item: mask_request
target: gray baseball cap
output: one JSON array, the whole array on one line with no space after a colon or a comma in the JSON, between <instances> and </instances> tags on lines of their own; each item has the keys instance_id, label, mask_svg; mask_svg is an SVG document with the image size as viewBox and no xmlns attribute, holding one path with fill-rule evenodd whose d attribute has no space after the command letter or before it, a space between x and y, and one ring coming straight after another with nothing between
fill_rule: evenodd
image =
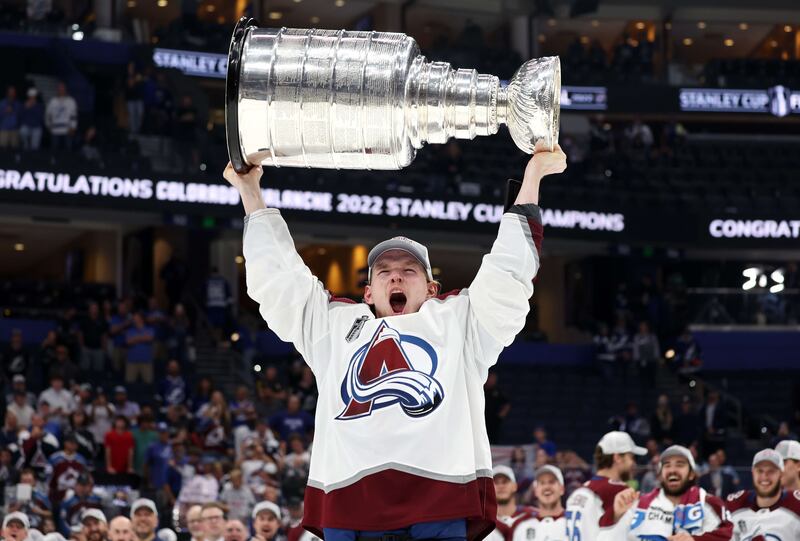
<instances>
[{"instance_id":1,"label":"gray baseball cap","mask_svg":"<svg viewBox=\"0 0 800 541\"><path fill-rule=\"evenodd\" d=\"M693 456L690 450L683 446L677 445L673 445L663 451L660 456L660 464L663 464L666 459L672 457L681 457L686 459L692 471L696 471L696 464Z\"/></svg>"},{"instance_id":2,"label":"gray baseball cap","mask_svg":"<svg viewBox=\"0 0 800 541\"><path fill-rule=\"evenodd\" d=\"M565 484L563 475L560 469L553 465L549 465L540 466L535 472L534 479L537 480L543 474L548 473L553 475L562 486Z\"/></svg>"},{"instance_id":3,"label":"gray baseball cap","mask_svg":"<svg viewBox=\"0 0 800 541\"><path fill-rule=\"evenodd\" d=\"M13 512L6 515L3 520L2 525L3 528L6 528L10 522L14 521L18 521L23 525L25 529L30 529L30 523L28 517L24 513L20 512Z\"/></svg>"},{"instance_id":4,"label":"gray baseball cap","mask_svg":"<svg viewBox=\"0 0 800 541\"><path fill-rule=\"evenodd\" d=\"M780 453L773 449L766 448L760 451L754 456L752 466L755 468L760 462L769 462L776 466L779 470L784 471L784 463L783 458Z\"/></svg>"},{"instance_id":5,"label":"gray baseball cap","mask_svg":"<svg viewBox=\"0 0 800 541\"><path fill-rule=\"evenodd\" d=\"M510 481L516 483L516 479L514 471L509 466L503 465L498 465L493 468L492 474L493 472L493 477L500 475L507 477Z\"/></svg>"},{"instance_id":6,"label":"gray baseball cap","mask_svg":"<svg viewBox=\"0 0 800 541\"><path fill-rule=\"evenodd\" d=\"M369 277L371 280L372 267L381 255L390 250L401 250L408 253L418 260L425 270L428 280L433 281L432 268L430 262L427 248L423 245L413 240L403 236L397 236L382 242L372 248L368 255L367 261L369 269Z\"/></svg>"},{"instance_id":7,"label":"gray baseball cap","mask_svg":"<svg viewBox=\"0 0 800 541\"><path fill-rule=\"evenodd\" d=\"M276 518L280 521L281 519L281 511L277 504L270 501L265 500L260 502L255 505L252 511L252 518L255 519L260 513L264 511L268 511L274 514Z\"/></svg>"}]
</instances>

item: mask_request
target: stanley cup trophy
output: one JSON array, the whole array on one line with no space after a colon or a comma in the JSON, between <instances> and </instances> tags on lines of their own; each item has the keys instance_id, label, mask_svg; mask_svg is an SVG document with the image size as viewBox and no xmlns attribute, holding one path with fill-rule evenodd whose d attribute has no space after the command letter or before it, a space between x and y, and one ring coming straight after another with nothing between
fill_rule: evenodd
<instances>
[{"instance_id":1,"label":"stanley cup trophy","mask_svg":"<svg viewBox=\"0 0 800 541\"><path fill-rule=\"evenodd\" d=\"M506 124L517 147L530 154L536 147L552 150L559 133L560 64L557 56L529 60L519 68L507 86L501 86L498 77L466 69L453 70L447 62L427 62L413 38L401 33L259 28L253 19L242 18L236 26L230 46L226 88L226 126L229 155L236 172L243 173L256 165L344 169L397 170L409 165L424 143L444 143L450 138L471 139L478 135L494 135L501 124Z\"/></svg>"}]
</instances>

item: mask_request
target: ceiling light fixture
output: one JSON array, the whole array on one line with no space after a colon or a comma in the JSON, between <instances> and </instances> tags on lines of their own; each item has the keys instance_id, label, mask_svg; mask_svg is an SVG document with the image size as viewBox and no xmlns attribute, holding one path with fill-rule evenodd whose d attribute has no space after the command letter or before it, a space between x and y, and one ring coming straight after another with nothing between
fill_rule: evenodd
<instances>
[{"instance_id":1,"label":"ceiling light fixture","mask_svg":"<svg viewBox=\"0 0 800 541\"><path fill-rule=\"evenodd\" d=\"M643 22L637 22L635 25L635 27L639 30L643 30L645 27L645 23Z\"/></svg>"},{"instance_id":2,"label":"ceiling light fixture","mask_svg":"<svg viewBox=\"0 0 800 541\"><path fill-rule=\"evenodd\" d=\"M684 46L691 46L693 42L694 41L690 38L684 38L682 42Z\"/></svg>"},{"instance_id":3,"label":"ceiling light fixture","mask_svg":"<svg viewBox=\"0 0 800 541\"><path fill-rule=\"evenodd\" d=\"M726 38L723 43L727 47L732 47L734 44L734 40L729 38Z\"/></svg>"},{"instance_id":4,"label":"ceiling light fixture","mask_svg":"<svg viewBox=\"0 0 800 541\"><path fill-rule=\"evenodd\" d=\"M591 22L591 26L594 27L598 27L600 23L598 20L592 20Z\"/></svg>"},{"instance_id":5,"label":"ceiling light fixture","mask_svg":"<svg viewBox=\"0 0 800 541\"><path fill-rule=\"evenodd\" d=\"M157 4L159 8L160 7L166 7L168 4L168 0L158 0Z\"/></svg>"},{"instance_id":6,"label":"ceiling light fixture","mask_svg":"<svg viewBox=\"0 0 800 541\"><path fill-rule=\"evenodd\" d=\"M747 29L749 28L748 24L743 22L739 24L739 29L743 31L749 30Z\"/></svg>"},{"instance_id":7,"label":"ceiling light fixture","mask_svg":"<svg viewBox=\"0 0 800 541\"><path fill-rule=\"evenodd\" d=\"M343 7L345 4L345 0L335 0L334 5L337 7Z\"/></svg>"},{"instance_id":8,"label":"ceiling light fixture","mask_svg":"<svg viewBox=\"0 0 800 541\"><path fill-rule=\"evenodd\" d=\"M557 22L555 19L552 18L547 21L548 26L549 26L553 27L556 26Z\"/></svg>"},{"instance_id":9,"label":"ceiling light fixture","mask_svg":"<svg viewBox=\"0 0 800 541\"><path fill-rule=\"evenodd\" d=\"M309 21L313 24L318 24L320 21L320 17L316 16L312 16Z\"/></svg>"},{"instance_id":10,"label":"ceiling light fixture","mask_svg":"<svg viewBox=\"0 0 800 541\"><path fill-rule=\"evenodd\" d=\"M268 17L271 20L278 20L282 18L283 17L283 13L279 11L273 11L269 12Z\"/></svg>"},{"instance_id":11,"label":"ceiling light fixture","mask_svg":"<svg viewBox=\"0 0 800 541\"><path fill-rule=\"evenodd\" d=\"M787 33L791 33L792 31L792 27L789 25L785 25L784 27L784 31Z\"/></svg>"},{"instance_id":12,"label":"ceiling light fixture","mask_svg":"<svg viewBox=\"0 0 800 541\"><path fill-rule=\"evenodd\" d=\"M707 25L706 24L705 22L701 21L700 20L697 24L697 28L703 30L701 29L705 29Z\"/></svg>"}]
</instances>

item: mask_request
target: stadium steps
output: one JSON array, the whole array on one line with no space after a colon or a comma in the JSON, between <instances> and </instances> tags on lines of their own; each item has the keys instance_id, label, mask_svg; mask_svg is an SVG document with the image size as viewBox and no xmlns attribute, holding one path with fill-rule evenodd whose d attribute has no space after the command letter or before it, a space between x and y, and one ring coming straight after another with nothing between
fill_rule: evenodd
<instances>
[{"instance_id":1,"label":"stadium steps","mask_svg":"<svg viewBox=\"0 0 800 541\"><path fill-rule=\"evenodd\" d=\"M208 345L198 345L196 361L196 379L207 377L211 380L215 389L222 390L226 396L234 396L235 389L239 385L248 383L243 376L243 365L240 354L229 347Z\"/></svg>"}]
</instances>

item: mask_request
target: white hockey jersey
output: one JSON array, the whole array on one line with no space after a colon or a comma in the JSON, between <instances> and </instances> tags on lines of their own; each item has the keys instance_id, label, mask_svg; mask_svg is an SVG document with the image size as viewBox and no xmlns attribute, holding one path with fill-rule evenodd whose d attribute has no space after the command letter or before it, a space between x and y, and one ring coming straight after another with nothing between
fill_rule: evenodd
<instances>
[{"instance_id":1,"label":"white hockey jersey","mask_svg":"<svg viewBox=\"0 0 800 541\"><path fill-rule=\"evenodd\" d=\"M309 480L305 495L304 527L321 537L323 527L372 531L407 527L422 522L467 518L469 540L481 538L493 530L496 511L490 450L484 419L483 382L504 347L511 343L524 324L538 266L542 229L537 205L514 206L501 219L497 239L468 289L426 301L417 313L376 319L367 305L333 298L298 256L287 226L277 209L262 209L245 218L244 240L248 293L260 306L260 313L280 339L292 342L315 373L319 394Z\"/></svg>"},{"instance_id":2,"label":"white hockey jersey","mask_svg":"<svg viewBox=\"0 0 800 541\"><path fill-rule=\"evenodd\" d=\"M567 501L565 515L567 527L567 538L571 540L614 541L624 540L626 527L624 522L625 516L615 523L613 505L616 494L628 488L628 485L620 481L613 481L605 477L596 475L572 493Z\"/></svg>"},{"instance_id":3,"label":"white hockey jersey","mask_svg":"<svg viewBox=\"0 0 800 541\"><path fill-rule=\"evenodd\" d=\"M722 500L699 487L693 486L682 495L679 503L675 504L665 495L662 489L656 489L640 497L632 516L628 512L620 522L625 522L628 528L627 537L619 538L631 541L649 541L668 538L679 532L687 532L697 541L730 541L732 533L732 525L728 519L728 513L723 504Z\"/></svg>"},{"instance_id":4,"label":"white hockey jersey","mask_svg":"<svg viewBox=\"0 0 800 541\"><path fill-rule=\"evenodd\" d=\"M563 513L557 516L541 516L537 511L535 511L516 523L511 528L511 533L508 541L568 541L565 515Z\"/></svg>"},{"instance_id":5,"label":"white hockey jersey","mask_svg":"<svg viewBox=\"0 0 800 541\"><path fill-rule=\"evenodd\" d=\"M754 491L740 491L729 496L726 503L733 525L733 541L777 541L800 540L800 491L785 491L776 504L768 508L759 508Z\"/></svg>"}]
</instances>

